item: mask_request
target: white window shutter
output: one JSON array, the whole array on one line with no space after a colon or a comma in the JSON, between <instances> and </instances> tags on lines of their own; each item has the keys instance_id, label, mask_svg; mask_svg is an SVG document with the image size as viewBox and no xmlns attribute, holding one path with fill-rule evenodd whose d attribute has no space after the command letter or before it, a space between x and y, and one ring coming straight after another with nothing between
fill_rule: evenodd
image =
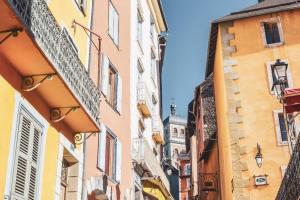
<instances>
[{"instance_id":1,"label":"white window shutter","mask_svg":"<svg viewBox=\"0 0 300 200\"><path fill-rule=\"evenodd\" d=\"M110 1L109 3L109 35L112 37L114 37L114 29L113 31L114 27L114 12L115 12L113 7Z\"/></svg>"},{"instance_id":2,"label":"white window shutter","mask_svg":"<svg viewBox=\"0 0 300 200\"><path fill-rule=\"evenodd\" d=\"M122 80L120 74L118 74L117 77L117 109L119 113L121 113L122 107Z\"/></svg>"},{"instance_id":3,"label":"white window shutter","mask_svg":"<svg viewBox=\"0 0 300 200\"><path fill-rule=\"evenodd\" d=\"M117 139L116 152L116 181L120 182L121 180L121 172L122 168L121 170L122 162L122 144L120 140L121 139Z\"/></svg>"},{"instance_id":4,"label":"white window shutter","mask_svg":"<svg viewBox=\"0 0 300 200\"><path fill-rule=\"evenodd\" d=\"M97 164L99 169L103 171L105 171L105 162L106 146L106 128L104 124L102 122L101 127L101 132L99 133L98 140L98 164Z\"/></svg>"},{"instance_id":5,"label":"white window shutter","mask_svg":"<svg viewBox=\"0 0 300 200\"><path fill-rule=\"evenodd\" d=\"M25 113L21 110L19 121L20 122L17 135L18 135L16 150L16 154L14 168L13 181L11 193L12 193L12 199L36 199L37 191L38 169L40 152L42 128L36 123Z\"/></svg>"},{"instance_id":6,"label":"white window shutter","mask_svg":"<svg viewBox=\"0 0 300 200\"><path fill-rule=\"evenodd\" d=\"M119 44L119 17L117 12L116 11L115 9L114 11L114 40L117 45Z\"/></svg>"},{"instance_id":7,"label":"white window shutter","mask_svg":"<svg viewBox=\"0 0 300 200\"><path fill-rule=\"evenodd\" d=\"M101 89L104 95L107 95L108 93L108 88L109 76L108 78L109 74L108 75L109 71L109 61L108 57L103 54L102 59L103 57L102 70L102 74Z\"/></svg>"}]
</instances>

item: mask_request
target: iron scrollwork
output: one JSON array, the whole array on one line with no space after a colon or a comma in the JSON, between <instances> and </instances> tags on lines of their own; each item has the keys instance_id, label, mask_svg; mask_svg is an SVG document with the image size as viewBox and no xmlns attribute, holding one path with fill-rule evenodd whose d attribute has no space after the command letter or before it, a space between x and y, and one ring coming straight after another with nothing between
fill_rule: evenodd
<instances>
[{"instance_id":1,"label":"iron scrollwork","mask_svg":"<svg viewBox=\"0 0 300 200\"><path fill-rule=\"evenodd\" d=\"M98 118L100 111L100 93L82 63L77 53L73 48L72 45L68 39L67 33L60 27L55 18L49 9L45 0L7 0L15 11L27 29L33 36L33 38L65 83L79 101L90 116L99 124Z\"/></svg>"}]
</instances>

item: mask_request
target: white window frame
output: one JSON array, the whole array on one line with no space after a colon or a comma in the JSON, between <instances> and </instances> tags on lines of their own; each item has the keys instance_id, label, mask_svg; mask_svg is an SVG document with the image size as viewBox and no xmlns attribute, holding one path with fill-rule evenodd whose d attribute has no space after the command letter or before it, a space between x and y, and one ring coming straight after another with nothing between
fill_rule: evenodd
<instances>
[{"instance_id":1,"label":"white window frame","mask_svg":"<svg viewBox=\"0 0 300 200\"><path fill-rule=\"evenodd\" d=\"M192 174L190 173L191 171L191 165L189 163L185 165L184 168L184 175L188 176L188 175ZM189 166L189 173L187 173L188 169Z\"/></svg>"},{"instance_id":2,"label":"white window frame","mask_svg":"<svg viewBox=\"0 0 300 200\"><path fill-rule=\"evenodd\" d=\"M286 146L288 145L288 141L282 141L281 134L279 119L278 114L283 112L281 111L283 110L274 110L273 112L274 122L276 133L277 145L280 146ZM287 132L287 136L288 138L288 134Z\"/></svg>"},{"instance_id":3,"label":"white window frame","mask_svg":"<svg viewBox=\"0 0 300 200\"><path fill-rule=\"evenodd\" d=\"M42 127L41 146L41 150L39 158L39 163L37 175L37 182L36 199L41 199L42 183L44 168L44 161L45 153L46 139L49 125L46 119L27 101L17 92L15 95L15 101L13 121L10 140L10 145L8 162L7 169L5 187L4 195L4 199L10 199L11 192L13 180L12 180L14 172L15 158L15 153L17 142L17 132L19 124L16 122L18 121L20 112L22 107L36 120L40 123Z\"/></svg>"},{"instance_id":4,"label":"white window frame","mask_svg":"<svg viewBox=\"0 0 300 200\"><path fill-rule=\"evenodd\" d=\"M270 61L266 63L266 67L268 79L269 89L270 94L275 95L275 93L276 92L272 91L273 82L272 71L271 65L275 64L276 61ZM287 77L289 88L293 88L293 81L291 71L291 67L287 59L282 59L281 61L286 63L288 64L287 73Z\"/></svg>"},{"instance_id":5,"label":"white window frame","mask_svg":"<svg viewBox=\"0 0 300 200\"><path fill-rule=\"evenodd\" d=\"M137 11L137 39L138 44L140 47L141 51L143 51L143 25L144 19L143 12L140 2L138 2Z\"/></svg>"},{"instance_id":6,"label":"white window frame","mask_svg":"<svg viewBox=\"0 0 300 200\"><path fill-rule=\"evenodd\" d=\"M120 39L120 33L119 35L120 29L120 21L119 14L116 8L113 3L109 0L108 7L108 35L109 35L116 46L119 47ZM110 28L110 23L111 18L110 17L112 11L112 19L113 21L111 23L112 23L112 27L111 26ZM112 28L112 29L113 30L109 29Z\"/></svg>"},{"instance_id":7,"label":"white window frame","mask_svg":"<svg viewBox=\"0 0 300 200\"><path fill-rule=\"evenodd\" d=\"M61 185L61 172L63 156L64 149L66 149L78 162L79 166L78 175L77 190L76 194L77 198L77 200L81 200L82 190L82 186L83 182L81 177L83 173L83 154L82 150L80 150L76 149L72 143L61 133L60 134L60 140L58 150L57 161L56 180L55 190L54 197L55 200L59 200L60 199Z\"/></svg>"},{"instance_id":8,"label":"white window frame","mask_svg":"<svg viewBox=\"0 0 300 200\"><path fill-rule=\"evenodd\" d=\"M279 46L284 44L284 38L282 26L281 22L280 17L273 17L275 18L265 19L261 21L260 22L261 32L264 44L264 46L270 48ZM277 23L279 33L280 37L280 42L271 44L267 44L266 36L264 27L264 23Z\"/></svg>"}]
</instances>

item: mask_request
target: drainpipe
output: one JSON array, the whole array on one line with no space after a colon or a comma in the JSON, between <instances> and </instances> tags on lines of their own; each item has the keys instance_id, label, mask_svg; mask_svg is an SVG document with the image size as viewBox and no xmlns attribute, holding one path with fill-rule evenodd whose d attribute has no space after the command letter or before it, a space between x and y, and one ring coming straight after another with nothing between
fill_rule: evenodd
<instances>
[{"instance_id":1,"label":"drainpipe","mask_svg":"<svg viewBox=\"0 0 300 200\"><path fill-rule=\"evenodd\" d=\"M86 136L84 133L84 136L83 140L84 138L83 147L83 165L82 180L82 187L81 196L81 200L85 200L86 198L84 196L85 192L84 194L85 179L85 173L86 169L85 171L86 161Z\"/></svg>"}]
</instances>

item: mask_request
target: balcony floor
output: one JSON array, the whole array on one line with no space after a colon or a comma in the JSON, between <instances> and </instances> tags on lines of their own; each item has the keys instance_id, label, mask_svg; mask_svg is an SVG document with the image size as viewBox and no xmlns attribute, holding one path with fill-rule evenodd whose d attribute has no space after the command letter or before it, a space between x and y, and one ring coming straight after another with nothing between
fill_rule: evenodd
<instances>
[{"instance_id":1,"label":"balcony floor","mask_svg":"<svg viewBox=\"0 0 300 200\"><path fill-rule=\"evenodd\" d=\"M9 37L5 42L0 45L0 56L1 74L16 89L21 92L21 83L22 77L39 74L56 73L55 69L48 60L34 40L30 31L27 31L15 14L6 1L0 1L0 18L2 19L0 22L0 31L8 30L14 28L23 28L23 31L16 37ZM37 93L45 102L48 107L48 109L56 107L81 106L79 101L75 97L72 92L68 87L60 76L54 76L52 80L47 80L41 84L38 88L30 92L22 92L24 94ZM63 121L75 132L83 132L100 131L97 125L83 109L79 109L75 112L71 112ZM4 38L6 34L0 34L0 39Z\"/></svg>"}]
</instances>

